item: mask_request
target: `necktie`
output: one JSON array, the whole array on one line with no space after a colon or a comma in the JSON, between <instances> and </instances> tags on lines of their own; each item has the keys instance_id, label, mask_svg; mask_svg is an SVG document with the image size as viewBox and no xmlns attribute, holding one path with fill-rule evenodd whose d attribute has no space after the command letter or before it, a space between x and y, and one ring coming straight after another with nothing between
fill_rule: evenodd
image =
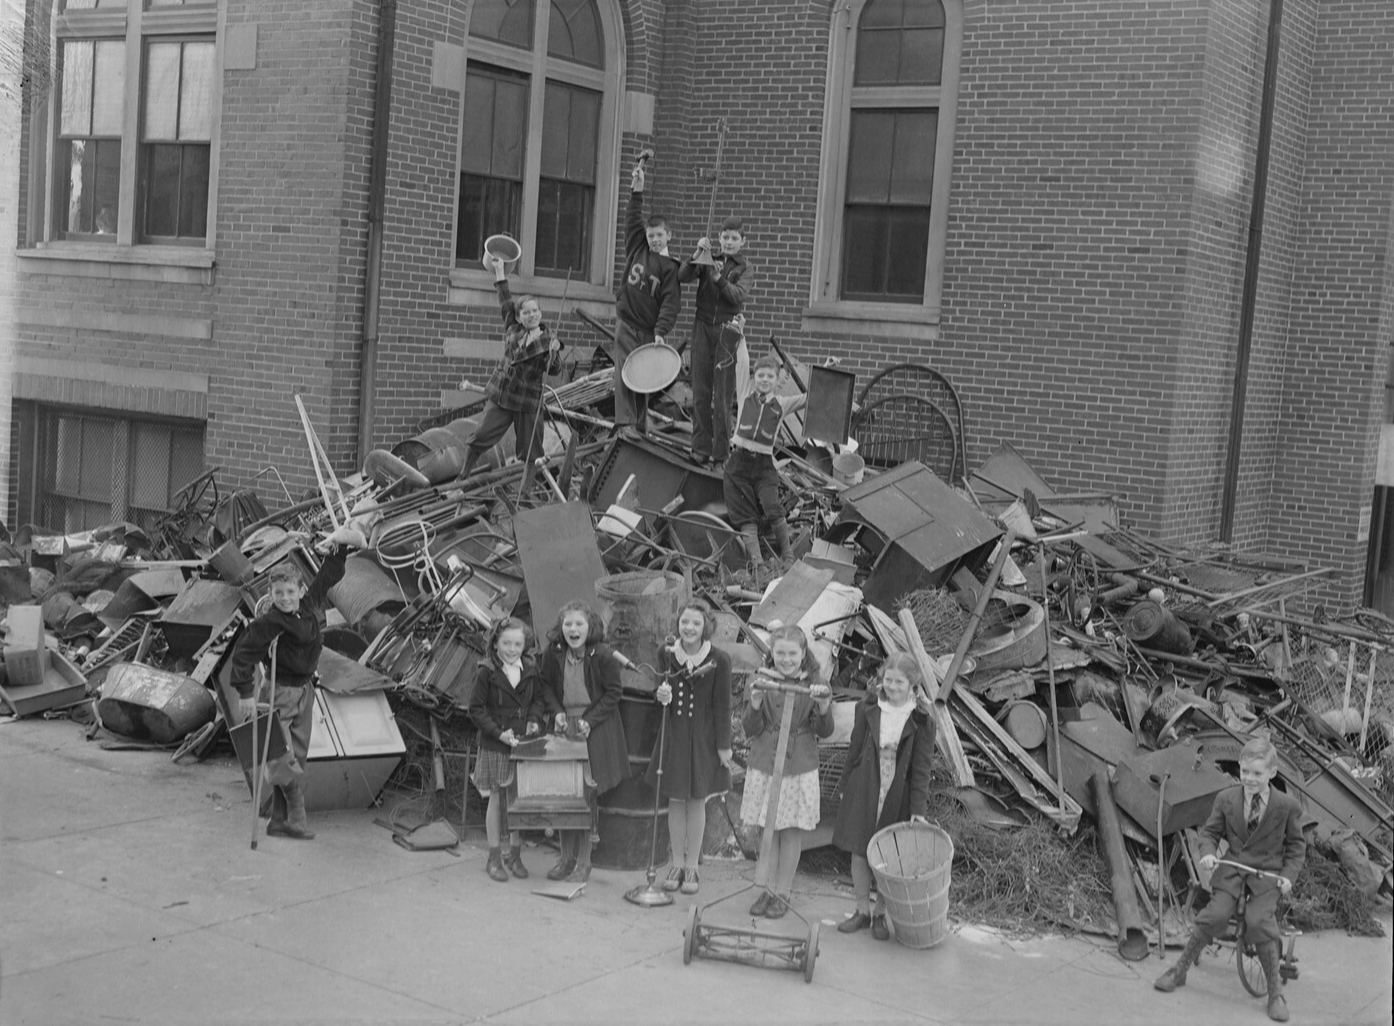
<instances>
[{"instance_id":1,"label":"necktie","mask_svg":"<svg viewBox=\"0 0 1394 1026\"><path fill-rule=\"evenodd\" d=\"M1247 817L1247 825L1251 832L1257 824L1260 816L1261 798L1261 794L1254 794L1251 799L1250 805Z\"/></svg>"}]
</instances>

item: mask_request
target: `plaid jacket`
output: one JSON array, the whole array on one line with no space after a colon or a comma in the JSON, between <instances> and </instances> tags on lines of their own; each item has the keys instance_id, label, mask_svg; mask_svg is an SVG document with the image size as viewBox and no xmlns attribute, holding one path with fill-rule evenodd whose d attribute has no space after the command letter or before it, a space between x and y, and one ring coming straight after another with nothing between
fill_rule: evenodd
<instances>
[{"instance_id":1,"label":"plaid jacket","mask_svg":"<svg viewBox=\"0 0 1394 1026\"><path fill-rule=\"evenodd\" d=\"M504 327L504 353L501 363L493 372L486 387L486 398L500 408L515 411L532 410L539 406L544 378L560 369L560 350L547 359L548 345L555 333L545 324L540 325L540 334L534 338L525 352L523 347L529 333L518 320L516 303L511 297L507 280L496 281Z\"/></svg>"}]
</instances>

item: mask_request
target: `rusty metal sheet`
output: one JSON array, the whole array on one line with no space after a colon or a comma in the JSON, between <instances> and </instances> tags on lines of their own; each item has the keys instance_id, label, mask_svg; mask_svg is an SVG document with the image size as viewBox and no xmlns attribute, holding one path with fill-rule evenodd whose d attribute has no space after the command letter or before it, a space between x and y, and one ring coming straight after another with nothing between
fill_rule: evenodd
<instances>
[{"instance_id":1,"label":"rusty metal sheet","mask_svg":"<svg viewBox=\"0 0 1394 1026\"><path fill-rule=\"evenodd\" d=\"M922 464L912 460L842 492L843 508L835 524L863 523L875 529L886 541L864 586L867 601L886 607L910 590L940 583L962 562L981 565L1003 530Z\"/></svg>"},{"instance_id":2,"label":"rusty metal sheet","mask_svg":"<svg viewBox=\"0 0 1394 1026\"><path fill-rule=\"evenodd\" d=\"M596 542L590 508L583 500L547 505L529 510L520 510L513 519L513 528L530 604L535 634L542 636L552 626L562 605L574 599L593 599L596 581L607 576Z\"/></svg>"}]
</instances>

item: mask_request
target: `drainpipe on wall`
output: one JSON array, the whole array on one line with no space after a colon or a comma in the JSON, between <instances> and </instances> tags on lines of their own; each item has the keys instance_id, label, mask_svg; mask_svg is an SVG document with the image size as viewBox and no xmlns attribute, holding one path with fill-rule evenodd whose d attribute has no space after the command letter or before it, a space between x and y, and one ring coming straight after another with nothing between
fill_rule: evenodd
<instances>
[{"instance_id":1,"label":"drainpipe on wall","mask_svg":"<svg viewBox=\"0 0 1394 1026\"><path fill-rule=\"evenodd\" d=\"M1254 178L1254 193L1252 201L1238 341L1220 525L1220 540L1227 543L1233 540L1241 452L1244 429L1245 410L1261 253L1263 220L1265 207L1280 44L1283 0L1271 0Z\"/></svg>"},{"instance_id":2,"label":"drainpipe on wall","mask_svg":"<svg viewBox=\"0 0 1394 1026\"><path fill-rule=\"evenodd\" d=\"M356 466L361 466L372 446L375 414L375 399L386 183L393 55L395 32L396 0L382 0L379 11L377 64L374 91L374 115L371 158L364 305L359 373L359 400Z\"/></svg>"}]
</instances>

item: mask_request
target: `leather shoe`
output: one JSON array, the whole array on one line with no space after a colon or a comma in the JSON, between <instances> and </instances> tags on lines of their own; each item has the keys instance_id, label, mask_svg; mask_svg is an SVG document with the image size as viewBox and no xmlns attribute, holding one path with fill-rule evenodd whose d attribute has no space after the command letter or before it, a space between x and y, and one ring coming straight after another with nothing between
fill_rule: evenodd
<instances>
[{"instance_id":1,"label":"leather shoe","mask_svg":"<svg viewBox=\"0 0 1394 1026\"><path fill-rule=\"evenodd\" d=\"M491 879L497 882L508 882L509 878L509 873L504 867L501 856L496 853L491 853L488 858L486 865L486 870Z\"/></svg>"},{"instance_id":2,"label":"leather shoe","mask_svg":"<svg viewBox=\"0 0 1394 1026\"><path fill-rule=\"evenodd\" d=\"M684 878L684 869L681 867L672 867L666 879L662 883L662 890L666 892L674 892L679 890Z\"/></svg>"},{"instance_id":3,"label":"leather shoe","mask_svg":"<svg viewBox=\"0 0 1394 1026\"><path fill-rule=\"evenodd\" d=\"M515 877L519 879L526 879L530 876L528 871L521 861L521 851L513 850L506 855L502 857L503 864L510 873Z\"/></svg>"},{"instance_id":4,"label":"leather shoe","mask_svg":"<svg viewBox=\"0 0 1394 1026\"><path fill-rule=\"evenodd\" d=\"M884 915L875 915L871 917L871 929L873 938L879 941L884 941L889 940L890 934Z\"/></svg>"},{"instance_id":5,"label":"leather shoe","mask_svg":"<svg viewBox=\"0 0 1394 1026\"><path fill-rule=\"evenodd\" d=\"M683 880L680 887L681 893L689 895L698 893L700 883L697 869L685 869Z\"/></svg>"},{"instance_id":6,"label":"leather shoe","mask_svg":"<svg viewBox=\"0 0 1394 1026\"><path fill-rule=\"evenodd\" d=\"M1267 1004L1267 1015L1270 1020L1280 1022L1289 1022L1289 1015L1285 999L1280 993L1269 997Z\"/></svg>"},{"instance_id":7,"label":"leather shoe","mask_svg":"<svg viewBox=\"0 0 1394 1026\"><path fill-rule=\"evenodd\" d=\"M286 821L278 821L273 819L267 823L266 832L267 836L278 836L298 840L312 840L315 835L312 831L294 826Z\"/></svg>"},{"instance_id":8,"label":"leather shoe","mask_svg":"<svg viewBox=\"0 0 1394 1026\"><path fill-rule=\"evenodd\" d=\"M578 863L573 872L569 875L568 880L574 883L585 883L589 880L592 868L590 864Z\"/></svg>"},{"instance_id":9,"label":"leather shoe","mask_svg":"<svg viewBox=\"0 0 1394 1026\"><path fill-rule=\"evenodd\" d=\"M871 917L868 912L857 911L837 926L838 933L851 934L867 928L871 925Z\"/></svg>"},{"instance_id":10,"label":"leather shoe","mask_svg":"<svg viewBox=\"0 0 1394 1026\"><path fill-rule=\"evenodd\" d=\"M572 874L576 866L575 859L563 856L557 862L546 874L548 880L559 881L565 879Z\"/></svg>"},{"instance_id":11,"label":"leather shoe","mask_svg":"<svg viewBox=\"0 0 1394 1026\"><path fill-rule=\"evenodd\" d=\"M749 914L753 917L764 917L774 896L767 891L763 891L749 909Z\"/></svg>"},{"instance_id":12,"label":"leather shoe","mask_svg":"<svg viewBox=\"0 0 1394 1026\"><path fill-rule=\"evenodd\" d=\"M789 907L785 899L776 895L771 898L764 914L766 918L775 919L783 918L787 912Z\"/></svg>"}]
</instances>

